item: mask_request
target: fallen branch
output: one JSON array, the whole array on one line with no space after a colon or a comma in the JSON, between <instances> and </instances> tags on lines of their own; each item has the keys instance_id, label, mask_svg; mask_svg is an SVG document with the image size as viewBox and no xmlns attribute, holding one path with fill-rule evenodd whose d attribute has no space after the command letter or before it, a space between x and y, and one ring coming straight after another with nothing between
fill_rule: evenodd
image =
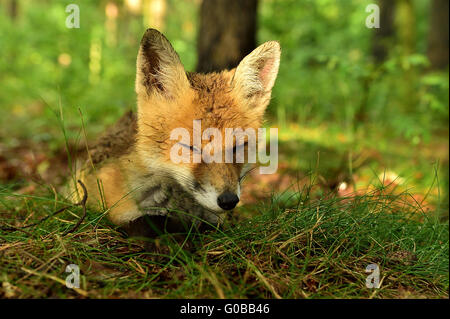
<instances>
[{"instance_id":1,"label":"fallen branch","mask_svg":"<svg viewBox=\"0 0 450 319\"><path fill-rule=\"evenodd\" d=\"M85 186L81 181L82 180L78 180L78 182L81 186L83 189L83 196L82 200L76 205L80 206L80 204L83 208L83 214L82 216L77 223L73 228L63 233L63 236L75 231L81 224L84 220L86 216L86 204L88 196L87 194L87 190Z\"/></svg>"}]
</instances>

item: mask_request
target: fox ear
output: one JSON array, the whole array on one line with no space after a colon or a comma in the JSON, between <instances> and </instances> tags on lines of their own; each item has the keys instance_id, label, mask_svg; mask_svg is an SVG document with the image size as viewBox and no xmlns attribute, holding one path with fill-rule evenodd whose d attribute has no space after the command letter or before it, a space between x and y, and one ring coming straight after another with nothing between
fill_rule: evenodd
<instances>
[{"instance_id":1,"label":"fox ear","mask_svg":"<svg viewBox=\"0 0 450 319\"><path fill-rule=\"evenodd\" d=\"M148 29L145 33L141 41L140 47L137 58L137 65L135 89L138 96L147 97L154 95L160 95L169 98L175 98L184 92L182 91L190 86L183 66L178 55L173 48L165 36L155 29Z\"/></svg>"},{"instance_id":2,"label":"fox ear","mask_svg":"<svg viewBox=\"0 0 450 319\"><path fill-rule=\"evenodd\" d=\"M270 100L271 91L276 79L278 72L280 60L281 50L279 43L276 41L269 41L259 46L243 59L237 67L232 82L233 88L240 97L248 100L253 107L262 109L263 112Z\"/></svg>"}]
</instances>

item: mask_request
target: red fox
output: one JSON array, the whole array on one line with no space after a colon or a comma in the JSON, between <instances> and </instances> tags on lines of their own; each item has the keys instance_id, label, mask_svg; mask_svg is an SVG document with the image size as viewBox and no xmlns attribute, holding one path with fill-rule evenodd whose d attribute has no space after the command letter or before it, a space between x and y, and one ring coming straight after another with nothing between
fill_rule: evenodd
<instances>
[{"instance_id":1,"label":"red fox","mask_svg":"<svg viewBox=\"0 0 450 319\"><path fill-rule=\"evenodd\" d=\"M104 135L90 152L90 158L87 165L76 173L86 187L89 199L88 204L92 206L103 204L107 209L110 220L117 225L126 226L145 215L157 216L180 221L203 221L217 225L225 212L233 209L239 203L241 178L248 168L246 163L188 162L174 162L171 158L171 150L178 141L171 139L171 132L179 127L193 135L195 131L195 121L200 119L202 128L217 128L222 134L226 128L252 128L257 130L262 124L264 112L270 101L272 88L278 72L281 50L278 42L270 41L261 45L243 59L236 68L218 73L203 74L186 72L178 56L165 36L155 29L148 29L143 36L137 57L135 89L137 96L137 114L130 112L124 115L118 123ZM198 145L194 145L192 139L179 145L189 156L205 147L208 141L203 141ZM84 192L78 184L72 191L80 197ZM248 140L239 145L246 149Z\"/></svg>"}]
</instances>

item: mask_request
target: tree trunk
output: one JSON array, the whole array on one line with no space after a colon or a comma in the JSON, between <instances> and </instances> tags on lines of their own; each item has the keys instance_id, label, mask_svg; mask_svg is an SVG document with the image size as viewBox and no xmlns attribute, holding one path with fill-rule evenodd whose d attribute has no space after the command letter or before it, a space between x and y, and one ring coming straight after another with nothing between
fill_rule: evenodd
<instances>
[{"instance_id":1,"label":"tree trunk","mask_svg":"<svg viewBox=\"0 0 450 319\"><path fill-rule=\"evenodd\" d=\"M15 20L17 18L18 12L18 5L17 0L10 0L9 5L9 14L12 20Z\"/></svg>"},{"instance_id":2,"label":"tree trunk","mask_svg":"<svg viewBox=\"0 0 450 319\"><path fill-rule=\"evenodd\" d=\"M416 18L414 8L414 0L397 0L397 8L396 23L398 47L400 50L400 56L406 57L416 52L415 46L417 42L416 25ZM402 102L399 106L399 111L404 112L413 112L417 110L416 108L419 104L417 90L414 84L418 80L419 74L415 68L405 68L402 72L402 80L404 84L398 88L398 90L402 96Z\"/></svg>"},{"instance_id":3,"label":"tree trunk","mask_svg":"<svg viewBox=\"0 0 450 319\"><path fill-rule=\"evenodd\" d=\"M372 48L372 54L376 62L379 63L383 62L388 56L389 52L389 48L392 46L393 40L395 33L395 27L394 23L395 19L395 15L396 1L390 0L380 0L378 1L380 8L380 28L375 29Z\"/></svg>"},{"instance_id":4,"label":"tree trunk","mask_svg":"<svg viewBox=\"0 0 450 319\"><path fill-rule=\"evenodd\" d=\"M431 63L431 69L444 69L449 63L449 0L433 0L431 7L430 22L430 29L428 37L428 57Z\"/></svg>"},{"instance_id":5,"label":"tree trunk","mask_svg":"<svg viewBox=\"0 0 450 319\"><path fill-rule=\"evenodd\" d=\"M254 49L256 45L257 0L203 0L200 11L200 24L197 49L198 53L197 72L205 72L220 71L224 69L230 69L237 66L240 61L244 57Z\"/></svg>"},{"instance_id":6,"label":"tree trunk","mask_svg":"<svg viewBox=\"0 0 450 319\"><path fill-rule=\"evenodd\" d=\"M401 0L397 2L397 14L396 18L397 38L401 50L401 54L405 56L415 53L415 48L417 40L416 27L416 18L414 8L414 0Z\"/></svg>"}]
</instances>

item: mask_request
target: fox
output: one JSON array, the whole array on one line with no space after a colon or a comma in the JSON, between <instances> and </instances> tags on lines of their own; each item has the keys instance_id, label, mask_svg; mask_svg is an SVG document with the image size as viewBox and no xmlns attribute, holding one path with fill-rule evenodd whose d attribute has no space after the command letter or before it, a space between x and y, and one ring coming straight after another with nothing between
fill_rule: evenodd
<instances>
[{"instance_id":1,"label":"fox","mask_svg":"<svg viewBox=\"0 0 450 319\"><path fill-rule=\"evenodd\" d=\"M88 195L87 206L97 208L106 209L108 217L112 223L125 229L129 234L153 238L156 234L155 227L151 227L143 221L143 217L151 217L156 229L165 227L169 231L176 231L188 224L220 224L226 214L234 209L240 200L242 178L250 168L249 163L227 162L173 162L170 152L177 140L171 139L171 131L181 127L193 136L195 128L194 121L200 120L203 128L213 127L224 133L225 128L249 128L258 129L263 123L265 110L269 104L280 63L281 49L278 41L269 41L260 45L249 54L233 69L209 73L186 72L178 55L166 37L156 29L148 29L143 36L137 53L135 87L137 103L137 112L127 111L116 124L104 133L93 147L89 149L88 161L75 173L81 183L74 183L70 188L72 201L77 202L85 191ZM182 144L181 149L191 155L199 148L204 148L208 141L201 140L201 145L194 146L191 138L189 143ZM248 140L239 145L246 148Z\"/></svg>"}]
</instances>

